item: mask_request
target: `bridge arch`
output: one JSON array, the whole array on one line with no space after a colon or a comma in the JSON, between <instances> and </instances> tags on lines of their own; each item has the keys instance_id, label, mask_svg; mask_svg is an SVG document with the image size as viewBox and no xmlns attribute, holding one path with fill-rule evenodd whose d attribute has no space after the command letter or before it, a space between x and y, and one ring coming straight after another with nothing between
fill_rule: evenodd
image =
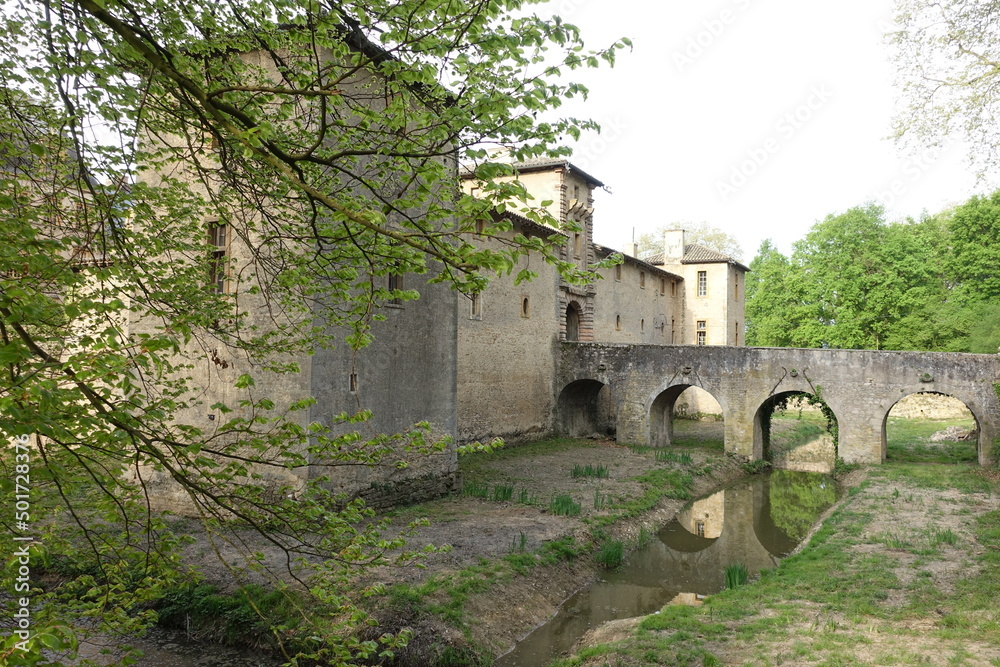
<instances>
[{"instance_id":1,"label":"bridge arch","mask_svg":"<svg viewBox=\"0 0 1000 667\"><path fill-rule=\"evenodd\" d=\"M719 403L724 419L726 412L724 406L715 392L700 385L683 383L685 384L670 384L661 388L653 395L646 408L649 422L649 436L648 443L654 447L664 447L673 444L674 418L674 409L678 399L685 391L692 387L697 387L712 396Z\"/></svg>"},{"instance_id":2,"label":"bridge arch","mask_svg":"<svg viewBox=\"0 0 1000 667\"><path fill-rule=\"evenodd\" d=\"M984 460L984 449L989 443L984 441L982 420L974 408L974 401L970 406L970 401L955 393L933 390L916 390L903 395L886 409L882 420L881 437L881 457L883 462L888 458L889 433L889 422L892 411L904 400L915 396L942 396L951 398L961 403L974 423L974 432L976 436L972 444L974 448L976 461L982 464Z\"/></svg>"},{"instance_id":3,"label":"bridge arch","mask_svg":"<svg viewBox=\"0 0 1000 667\"><path fill-rule=\"evenodd\" d=\"M792 443L789 451L777 451L774 447L774 442L771 419L776 409L793 397L820 397L816 394L804 389L791 389L770 395L758 405L753 418L753 458L774 461L776 457L785 457L791 449L806 443ZM814 472L828 472L833 469L837 456L837 438L834 437L834 449L828 461L820 452L820 460L808 462L799 462L795 469ZM824 401L831 414L835 433L839 428L839 419L833 406L828 401ZM782 465L788 465L787 459Z\"/></svg>"},{"instance_id":4,"label":"bridge arch","mask_svg":"<svg viewBox=\"0 0 1000 667\"><path fill-rule=\"evenodd\" d=\"M609 385L595 379L585 378L569 382L560 392L557 403L557 419L558 429L562 434L574 437L588 437L595 434L603 436L612 436L616 433L618 407L617 398Z\"/></svg>"}]
</instances>

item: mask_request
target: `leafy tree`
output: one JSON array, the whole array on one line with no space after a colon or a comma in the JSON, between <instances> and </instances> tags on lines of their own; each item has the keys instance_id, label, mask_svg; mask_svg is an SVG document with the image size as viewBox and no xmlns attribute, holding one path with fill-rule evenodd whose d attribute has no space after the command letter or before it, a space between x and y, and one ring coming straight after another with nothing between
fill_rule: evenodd
<instances>
[{"instance_id":1,"label":"leafy tree","mask_svg":"<svg viewBox=\"0 0 1000 667\"><path fill-rule=\"evenodd\" d=\"M897 0L895 20L898 27L889 35L896 48L895 57L901 83L902 111L893 123L897 140L913 149L924 146L940 146L948 136L964 139L969 147L970 159L982 174L999 163L1000 133L994 111L1000 100L997 84L1000 47L996 39L1000 7L996 2L968 0Z\"/></svg>"},{"instance_id":2,"label":"leafy tree","mask_svg":"<svg viewBox=\"0 0 1000 667\"><path fill-rule=\"evenodd\" d=\"M640 256L650 253L660 252L663 248L663 235L665 231L684 228L685 232L685 242L699 244L738 260L742 260L743 252L739 242L735 237L719 228L712 226L705 222L699 223L679 223L660 226L655 231L642 234L637 240Z\"/></svg>"},{"instance_id":3,"label":"leafy tree","mask_svg":"<svg viewBox=\"0 0 1000 667\"><path fill-rule=\"evenodd\" d=\"M769 238L762 242L757 254L750 264L750 271L746 277L746 290L745 313L747 326L746 341L748 345L759 346L790 347L796 343L793 333L795 328L796 314L800 309L795 299L794 291L798 282L793 273L793 268L788 258L775 248Z\"/></svg>"},{"instance_id":4,"label":"leafy tree","mask_svg":"<svg viewBox=\"0 0 1000 667\"><path fill-rule=\"evenodd\" d=\"M980 301L1000 299L1000 190L987 197L975 196L965 203L955 208L948 223L952 250L950 269L951 274L960 285L965 296L974 301Z\"/></svg>"},{"instance_id":5,"label":"leafy tree","mask_svg":"<svg viewBox=\"0 0 1000 667\"><path fill-rule=\"evenodd\" d=\"M796 246L790 260L779 253L766 241L751 264L752 273L748 275L747 298L748 341L752 344L811 347L822 346L879 349L954 349L967 330L968 316L951 274L949 248L951 238L945 216L930 217L918 222L886 224L879 206L858 207L818 222Z\"/></svg>"},{"instance_id":6,"label":"leafy tree","mask_svg":"<svg viewBox=\"0 0 1000 667\"><path fill-rule=\"evenodd\" d=\"M150 605L188 575L176 552L184 538L157 512L146 483L150 474L169 478L199 512L206 534L224 539L233 520L284 550L300 591L288 594L298 645L287 646L291 626L273 632L289 659L298 651L326 664L349 664L393 650L407 635L360 634L373 621L357 607L360 597L378 592L378 585L354 590L360 568L413 562L420 555L401 550L403 536L387 536L362 505L337 496L324 478L304 479L295 472L314 462L337 466L399 465L452 446L421 423L404 434L364 437L366 414L340 415L321 425L309 419L310 396L283 403L263 391L276 376L295 377L301 359L323 345L365 346L382 302L417 297L414 291L387 288L382 277L406 272L475 292L530 251L555 264L570 281L590 277L560 260L545 240L521 238L496 252L472 244L479 223L500 232L489 211L527 198L516 183L489 184L510 166L488 161L485 145L505 144L517 158L562 154L554 142L593 124L547 113L586 88L557 80L559 72L613 61L616 49L587 53L574 26L526 12L535 0L348 0L331 6L296 0L54 2L9 4L0 23L0 69L7 87L0 91L0 265L0 427L11 437L33 440L29 455L11 446L0 455L4 507L15 507L15 473L31 458L31 526L41 532L34 564L48 561L79 576L30 591L32 639L12 635L0 645L0 663L37 663L43 647L73 650L76 632L117 635L153 621ZM209 432L187 418L199 409L205 364L215 373L233 363L245 370L227 391L230 400L210 406L224 418ZM458 195L456 157L468 161L486 183L482 200ZM17 542L3 545L9 591L18 582ZM205 221L241 250L240 258L220 257ZM277 494L266 494L260 476L287 480ZM205 277L228 274L231 290L212 289ZM250 553L237 569L262 569L260 558ZM291 567L298 557L309 557L309 578ZM539 210L526 214L556 225Z\"/></svg>"}]
</instances>

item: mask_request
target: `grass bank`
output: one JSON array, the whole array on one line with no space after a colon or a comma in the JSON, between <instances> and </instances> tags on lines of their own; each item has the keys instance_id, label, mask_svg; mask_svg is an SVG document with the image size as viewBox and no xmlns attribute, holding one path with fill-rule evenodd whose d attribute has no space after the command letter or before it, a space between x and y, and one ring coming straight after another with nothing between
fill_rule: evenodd
<instances>
[{"instance_id":1,"label":"grass bank","mask_svg":"<svg viewBox=\"0 0 1000 667\"><path fill-rule=\"evenodd\" d=\"M904 664L1000 665L1000 486L991 472L967 466L901 463L869 469L867 480L853 488L804 549L749 584L712 596L701 607L669 606L558 663L559 667L653 665L809 665Z\"/></svg>"}]
</instances>

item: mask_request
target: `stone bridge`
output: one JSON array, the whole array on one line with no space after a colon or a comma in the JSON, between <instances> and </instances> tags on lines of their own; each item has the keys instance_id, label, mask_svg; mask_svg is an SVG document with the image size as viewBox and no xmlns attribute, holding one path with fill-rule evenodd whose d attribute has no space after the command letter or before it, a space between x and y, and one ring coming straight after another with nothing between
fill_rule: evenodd
<instances>
[{"instance_id":1,"label":"stone bridge","mask_svg":"<svg viewBox=\"0 0 1000 667\"><path fill-rule=\"evenodd\" d=\"M725 450L749 461L764 457L765 437L760 418L776 400L797 393L820 395L836 415L839 431L838 456L850 463L880 463L885 459L887 417L894 404L909 394L928 392L946 394L963 401L978 422L978 461L983 465L995 462L1000 439L1000 355L826 349L758 348L748 347L561 343L561 361L557 384L557 422L561 430L572 435L585 435L611 428L611 420L619 442L663 446L671 444L673 405L687 387L699 387L713 395L720 405L725 420Z\"/></svg>"}]
</instances>

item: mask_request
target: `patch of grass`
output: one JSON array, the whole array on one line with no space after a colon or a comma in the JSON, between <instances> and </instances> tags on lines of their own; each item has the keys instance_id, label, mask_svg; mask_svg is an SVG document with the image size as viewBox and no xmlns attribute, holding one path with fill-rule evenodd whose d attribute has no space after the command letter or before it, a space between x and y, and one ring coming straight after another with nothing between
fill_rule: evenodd
<instances>
[{"instance_id":1,"label":"patch of grass","mask_svg":"<svg viewBox=\"0 0 1000 667\"><path fill-rule=\"evenodd\" d=\"M607 467L603 465L594 466L590 464L585 465L576 464L572 470L571 475L574 478L586 477L601 478L605 478L609 477L609 471Z\"/></svg>"},{"instance_id":2,"label":"patch of grass","mask_svg":"<svg viewBox=\"0 0 1000 667\"><path fill-rule=\"evenodd\" d=\"M982 493L989 496L1000 487L999 483L979 474L980 469L962 465L932 464L899 463L873 468L870 474L894 482L904 482L924 488L939 489L956 489L964 493Z\"/></svg>"},{"instance_id":3,"label":"patch of grass","mask_svg":"<svg viewBox=\"0 0 1000 667\"><path fill-rule=\"evenodd\" d=\"M493 664L493 654L480 648L448 646L443 647L439 653L435 655L430 667L488 667Z\"/></svg>"},{"instance_id":4,"label":"patch of grass","mask_svg":"<svg viewBox=\"0 0 1000 667\"><path fill-rule=\"evenodd\" d=\"M493 490L493 500L499 502L512 500L513 496L514 490L514 485L505 485L497 484Z\"/></svg>"},{"instance_id":5,"label":"patch of grass","mask_svg":"<svg viewBox=\"0 0 1000 667\"><path fill-rule=\"evenodd\" d=\"M620 540L607 540L602 543L600 548L595 555L595 559L600 566L606 569L614 569L620 566L624 559L624 543Z\"/></svg>"},{"instance_id":6,"label":"patch of grass","mask_svg":"<svg viewBox=\"0 0 1000 667\"><path fill-rule=\"evenodd\" d=\"M520 504L532 505L537 504L537 494L531 494L527 489L523 488L518 491L517 502Z\"/></svg>"},{"instance_id":7,"label":"patch of grass","mask_svg":"<svg viewBox=\"0 0 1000 667\"><path fill-rule=\"evenodd\" d=\"M614 515L597 517L595 522L598 526L611 524L622 518L631 518L653 509L662 498L669 498L687 500L692 497L693 476L689 473L669 468L655 468L634 479L642 484L643 491L641 496L622 500L616 503Z\"/></svg>"},{"instance_id":8,"label":"patch of grass","mask_svg":"<svg viewBox=\"0 0 1000 667\"><path fill-rule=\"evenodd\" d=\"M933 547L941 544L956 545L959 537L949 528L947 529L936 529L930 536L930 541Z\"/></svg>"},{"instance_id":9,"label":"patch of grass","mask_svg":"<svg viewBox=\"0 0 1000 667\"><path fill-rule=\"evenodd\" d=\"M908 550L913 546L911 542L893 532L886 532L876 536L876 541L885 545L887 548L897 550Z\"/></svg>"},{"instance_id":10,"label":"patch of grass","mask_svg":"<svg viewBox=\"0 0 1000 667\"><path fill-rule=\"evenodd\" d=\"M709 422L677 419L675 417L673 425L672 447L684 447L715 451L721 453L724 449L724 423L720 421Z\"/></svg>"},{"instance_id":11,"label":"patch of grass","mask_svg":"<svg viewBox=\"0 0 1000 667\"><path fill-rule=\"evenodd\" d=\"M471 596L488 591L507 582L515 574L525 574L529 569L540 566L549 566L579 557L585 550L570 536L562 539L543 543L538 549L531 553L523 552L511 553L497 560L480 559L479 565L469 566L448 575L432 575L418 585L402 583L394 585L388 589L384 600L390 607L402 611L409 616L434 615L457 629L468 630L464 614L465 605ZM511 546L521 547L520 535Z\"/></svg>"},{"instance_id":12,"label":"patch of grass","mask_svg":"<svg viewBox=\"0 0 1000 667\"><path fill-rule=\"evenodd\" d=\"M903 462L936 463L975 463L978 459L976 441L943 442L931 443L930 436L953 425L968 430L975 428L975 421L967 419L933 420L925 419L909 419L890 417L886 425L887 447L887 460Z\"/></svg>"},{"instance_id":13,"label":"patch of grass","mask_svg":"<svg viewBox=\"0 0 1000 667\"><path fill-rule=\"evenodd\" d=\"M594 496L594 510L600 510L605 509L611 506L610 498L605 494L601 493L600 489L595 489Z\"/></svg>"},{"instance_id":14,"label":"patch of grass","mask_svg":"<svg viewBox=\"0 0 1000 667\"><path fill-rule=\"evenodd\" d=\"M727 566L724 571L725 589L734 589L747 583L749 576L749 572L746 566L741 563L737 563Z\"/></svg>"},{"instance_id":15,"label":"patch of grass","mask_svg":"<svg viewBox=\"0 0 1000 667\"><path fill-rule=\"evenodd\" d=\"M557 515L574 516L579 515L582 509L581 504L577 502L568 494L558 494L551 499L549 508L552 513Z\"/></svg>"},{"instance_id":16,"label":"patch of grass","mask_svg":"<svg viewBox=\"0 0 1000 667\"><path fill-rule=\"evenodd\" d=\"M679 453L671 450L657 449L654 454L655 461L661 463L673 463L681 465L689 465L693 464L693 458L686 452Z\"/></svg>"},{"instance_id":17,"label":"patch of grass","mask_svg":"<svg viewBox=\"0 0 1000 667\"><path fill-rule=\"evenodd\" d=\"M826 422L821 412L804 412L800 410L782 410L772 415L770 448L772 453L785 452L813 441L827 432Z\"/></svg>"},{"instance_id":18,"label":"patch of grass","mask_svg":"<svg viewBox=\"0 0 1000 667\"><path fill-rule=\"evenodd\" d=\"M301 624L300 607L301 601L295 592L288 590L269 590L255 584L247 584L234 593L223 593L213 585L193 582L178 587L164 596L157 605L158 625L173 628L197 627L201 638L228 645L276 646L271 626L278 625L294 632Z\"/></svg>"},{"instance_id":19,"label":"patch of grass","mask_svg":"<svg viewBox=\"0 0 1000 667\"><path fill-rule=\"evenodd\" d=\"M487 499L489 496L489 484L468 480L463 481L462 495L464 496L483 499Z\"/></svg>"},{"instance_id":20,"label":"patch of grass","mask_svg":"<svg viewBox=\"0 0 1000 667\"><path fill-rule=\"evenodd\" d=\"M513 553L524 553L526 544L526 536L524 532L520 532L518 537L513 538L510 551Z\"/></svg>"},{"instance_id":21,"label":"patch of grass","mask_svg":"<svg viewBox=\"0 0 1000 667\"><path fill-rule=\"evenodd\" d=\"M540 563L544 565L550 565L562 561L572 561L581 555L584 551L583 547L577 544L572 536L568 536L563 538L543 543L538 552L540 559Z\"/></svg>"}]
</instances>

